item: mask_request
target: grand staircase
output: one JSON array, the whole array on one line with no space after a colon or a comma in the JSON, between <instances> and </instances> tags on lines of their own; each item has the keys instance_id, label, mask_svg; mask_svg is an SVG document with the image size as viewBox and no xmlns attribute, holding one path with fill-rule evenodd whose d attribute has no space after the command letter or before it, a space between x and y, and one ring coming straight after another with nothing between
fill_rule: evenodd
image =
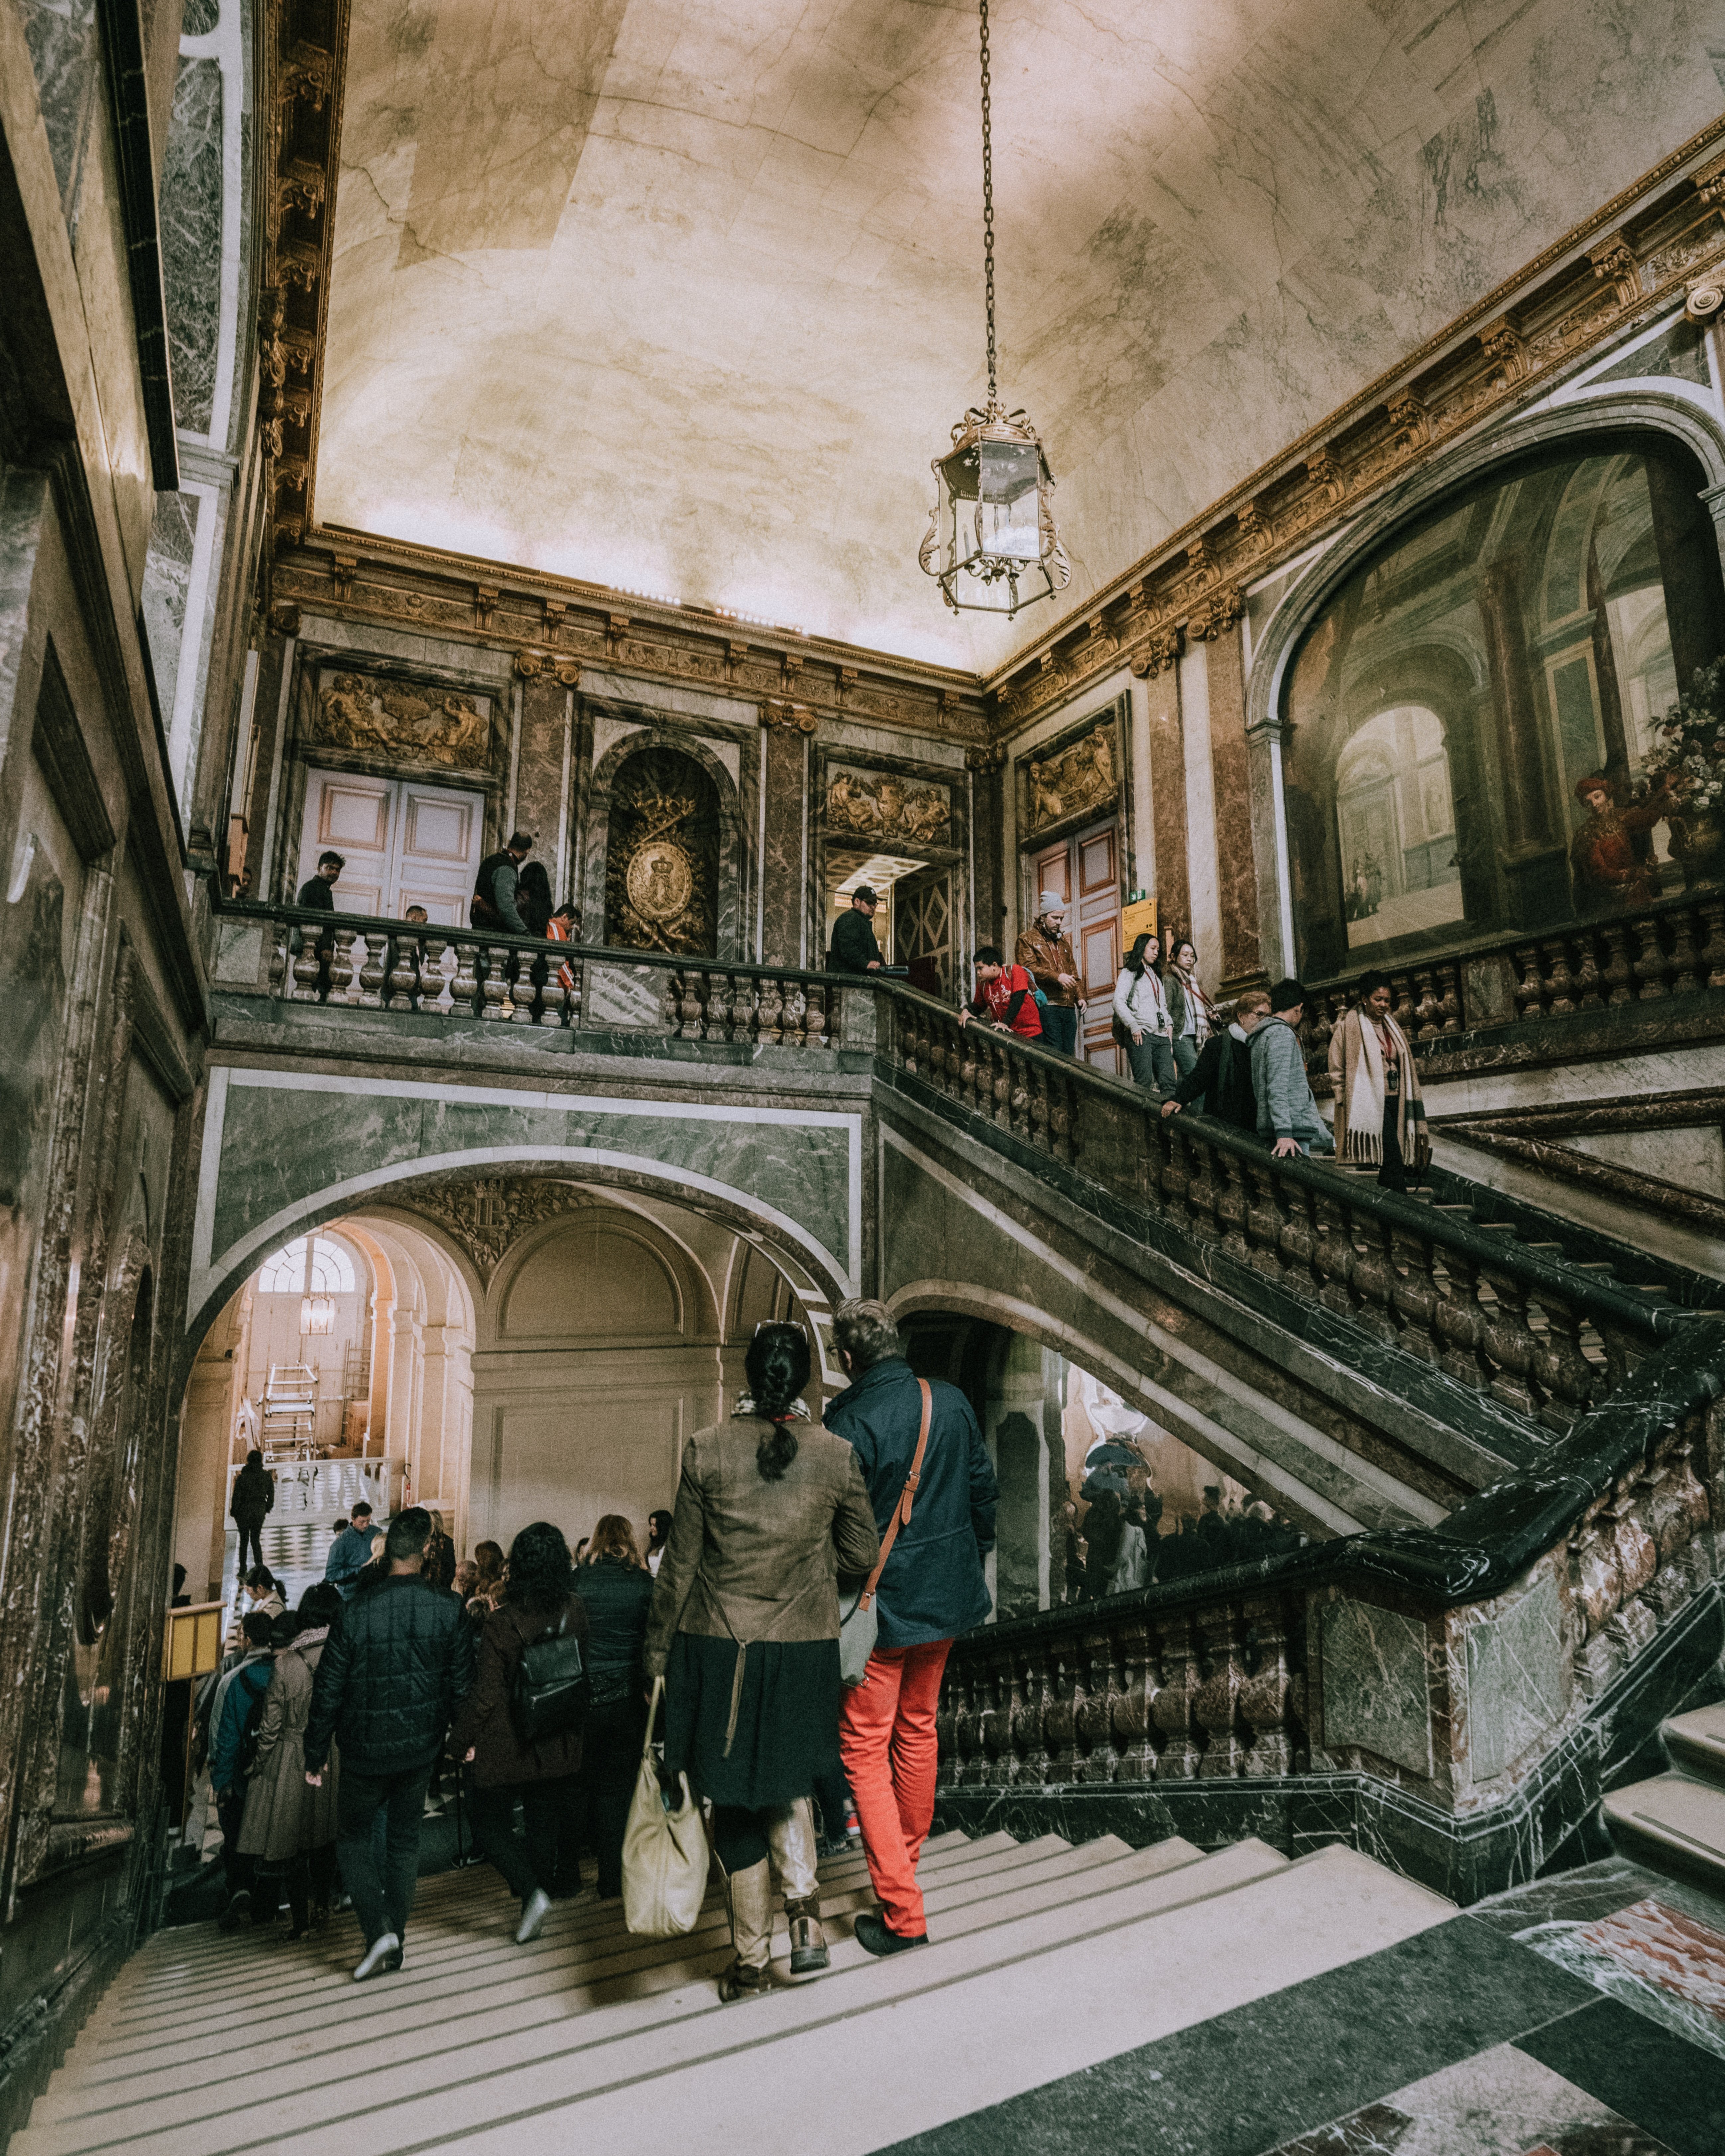
<instances>
[{"instance_id":1,"label":"grand staircase","mask_svg":"<svg viewBox=\"0 0 1725 2156\"><path fill-rule=\"evenodd\" d=\"M1661 1732L1674 1768L1661 1775L1613 1789L1604 1799L1604 1815L1615 1841L1629 1855L1653 1868L1704 1882L1716 1894L1725 1894L1725 1705L1714 1704L1666 1720Z\"/></svg>"},{"instance_id":2,"label":"grand staircase","mask_svg":"<svg viewBox=\"0 0 1725 2156\"><path fill-rule=\"evenodd\" d=\"M303 1946L200 1926L157 1933L110 1988L12 2146L12 2156L222 2156L266 2148L289 2156L393 2156L448 2144L495 2152L583 2146L617 2156L750 2151L763 2156L861 2156L1412 1938L1454 1916L1450 1903L1340 1845L1294 1862L1252 1839L1208 1856L1177 1837L1136 1851L1111 1835L1085 1843L947 1833L928 1843L921 1865L932 1944L885 1963L870 1960L850 1935L851 1916L874 1902L860 1856L823 1867L833 1966L824 1976L789 1981L782 1933L772 1996L721 2008L712 1979L730 1953L721 1900L714 1892L693 1934L675 1943L636 1941L590 1889L555 1907L537 1942L513 1944L514 1905L488 1866L422 1881L401 1974L354 1985L359 1936L350 1916Z\"/></svg>"}]
</instances>

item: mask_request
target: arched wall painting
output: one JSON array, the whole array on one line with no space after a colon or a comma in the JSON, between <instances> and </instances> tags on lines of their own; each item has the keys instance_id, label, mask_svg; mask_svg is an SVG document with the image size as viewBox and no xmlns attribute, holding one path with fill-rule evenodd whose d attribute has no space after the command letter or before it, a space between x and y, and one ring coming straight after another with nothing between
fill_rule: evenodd
<instances>
[{"instance_id":1,"label":"arched wall painting","mask_svg":"<svg viewBox=\"0 0 1725 2156\"><path fill-rule=\"evenodd\" d=\"M717 792L711 777L695 759L673 748L653 746L628 757L619 769L612 788L606 856L606 938L613 945L711 957L716 956L721 819Z\"/></svg>"},{"instance_id":2,"label":"arched wall painting","mask_svg":"<svg viewBox=\"0 0 1725 2156\"><path fill-rule=\"evenodd\" d=\"M1287 675L1285 772L1299 970L1316 980L1369 963L1442 952L1477 938L1625 911L1725 877L1725 599L1712 521L1698 497L1703 478L1686 451L1656 436L1627 434L1592 439L1503 467L1403 528L1337 590L1307 633Z\"/></svg>"}]
</instances>

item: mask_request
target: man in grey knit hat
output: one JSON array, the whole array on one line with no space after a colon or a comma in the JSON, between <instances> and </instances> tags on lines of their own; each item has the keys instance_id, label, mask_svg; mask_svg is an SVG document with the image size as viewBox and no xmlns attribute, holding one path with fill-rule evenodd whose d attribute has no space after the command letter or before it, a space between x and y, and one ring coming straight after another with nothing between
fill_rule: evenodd
<instances>
[{"instance_id":1,"label":"man in grey knit hat","mask_svg":"<svg viewBox=\"0 0 1725 2156\"><path fill-rule=\"evenodd\" d=\"M1038 898L1038 915L1033 925L1018 937L1014 953L1017 963L1025 968L1047 1002L1041 1018L1043 1045L1070 1056L1076 1053L1080 1014L1086 1008L1074 949L1065 928L1066 905L1056 894L1045 890Z\"/></svg>"}]
</instances>

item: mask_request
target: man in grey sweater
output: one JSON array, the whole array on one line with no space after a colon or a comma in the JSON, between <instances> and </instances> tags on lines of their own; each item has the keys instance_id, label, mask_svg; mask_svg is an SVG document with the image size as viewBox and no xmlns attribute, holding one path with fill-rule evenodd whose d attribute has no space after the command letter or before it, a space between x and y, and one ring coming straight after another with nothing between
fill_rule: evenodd
<instances>
[{"instance_id":1,"label":"man in grey sweater","mask_svg":"<svg viewBox=\"0 0 1725 2156\"><path fill-rule=\"evenodd\" d=\"M1271 1012L1253 1031L1250 1041L1252 1084L1257 1103L1257 1130L1260 1137L1271 1140L1274 1158L1334 1152L1333 1135L1319 1115L1307 1074L1304 1055L1296 1030L1303 1014L1305 991L1299 981L1289 978L1276 983L1271 992Z\"/></svg>"}]
</instances>

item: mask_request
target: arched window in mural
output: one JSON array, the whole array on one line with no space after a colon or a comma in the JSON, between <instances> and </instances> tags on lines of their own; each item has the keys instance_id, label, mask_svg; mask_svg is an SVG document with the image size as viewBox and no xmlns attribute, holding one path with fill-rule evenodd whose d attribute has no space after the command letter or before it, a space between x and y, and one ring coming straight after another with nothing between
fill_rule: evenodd
<instances>
[{"instance_id":1,"label":"arched window in mural","mask_svg":"<svg viewBox=\"0 0 1725 2156\"><path fill-rule=\"evenodd\" d=\"M706 957L716 957L721 819L716 788L710 774L695 759L675 749L654 746L627 757L619 768L612 788L606 853L606 941L610 945Z\"/></svg>"},{"instance_id":2,"label":"arched window in mural","mask_svg":"<svg viewBox=\"0 0 1725 2156\"><path fill-rule=\"evenodd\" d=\"M1624 909L1725 878L1725 598L1712 522L1698 497L1703 478L1687 453L1665 438L1614 434L1505 466L1404 527L1351 576L1310 627L1287 674L1285 782L1300 970L1314 981L1373 962L1442 951L1494 932L1523 931Z\"/></svg>"}]
</instances>

